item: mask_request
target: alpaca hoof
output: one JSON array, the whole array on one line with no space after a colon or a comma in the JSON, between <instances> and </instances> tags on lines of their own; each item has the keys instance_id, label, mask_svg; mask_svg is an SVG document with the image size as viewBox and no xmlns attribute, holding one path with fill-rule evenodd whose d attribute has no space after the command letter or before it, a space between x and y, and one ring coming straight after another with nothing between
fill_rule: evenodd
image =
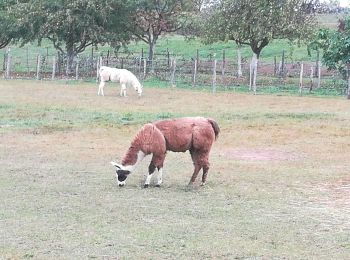
<instances>
[{"instance_id":1,"label":"alpaca hoof","mask_svg":"<svg viewBox=\"0 0 350 260\"><path fill-rule=\"evenodd\" d=\"M159 184L157 184L154 186L160 188L162 186Z\"/></svg>"},{"instance_id":2,"label":"alpaca hoof","mask_svg":"<svg viewBox=\"0 0 350 260\"><path fill-rule=\"evenodd\" d=\"M199 185L201 186L205 186L205 184L207 183L203 182Z\"/></svg>"},{"instance_id":3,"label":"alpaca hoof","mask_svg":"<svg viewBox=\"0 0 350 260\"><path fill-rule=\"evenodd\" d=\"M149 184L144 184L144 188L148 188L149 186Z\"/></svg>"}]
</instances>

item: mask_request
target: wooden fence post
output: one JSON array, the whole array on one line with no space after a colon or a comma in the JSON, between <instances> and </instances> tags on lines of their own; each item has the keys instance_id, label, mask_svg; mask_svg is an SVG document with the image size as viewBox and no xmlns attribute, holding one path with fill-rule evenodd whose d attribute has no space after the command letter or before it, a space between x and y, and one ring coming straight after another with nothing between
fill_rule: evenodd
<instances>
[{"instance_id":1,"label":"wooden fence post","mask_svg":"<svg viewBox=\"0 0 350 260\"><path fill-rule=\"evenodd\" d=\"M97 59L96 70L96 82L100 81L99 80L99 70L102 65L103 61L103 60L101 56Z\"/></svg>"},{"instance_id":2,"label":"wooden fence post","mask_svg":"<svg viewBox=\"0 0 350 260\"><path fill-rule=\"evenodd\" d=\"M171 74L170 83L172 87L176 87L175 82L175 78L176 64L176 60L177 59L173 58L171 64L172 62L172 70Z\"/></svg>"},{"instance_id":3,"label":"wooden fence post","mask_svg":"<svg viewBox=\"0 0 350 260\"><path fill-rule=\"evenodd\" d=\"M147 78L146 77L147 69L147 58L143 58L143 79Z\"/></svg>"},{"instance_id":4,"label":"wooden fence post","mask_svg":"<svg viewBox=\"0 0 350 260\"><path fill-rule=\"evenodd\" d=\"M139 57L138 60L138 75L141 79L141 71L142 57Z\"/></svg>"},{"instance_id":5,"label":"wooden fence post","mask_svg":"<svg viewBox=\"0 0 350 260\"><path fill-rule=\"evenodd\" d=\"M37 62L36 75L36 79L39 80L40 78L40 73L41 61L41 57L40 53L37 57Z\"/></svg>"},{"instance_id":6,"label":"wooden fence post","mask_svg":"<svg viewBox=\"0 0 350 260\"><path fill-rule=\"evenodd\" d=\"M299 86L299 94L302 95L303 83L303 63L301 63L300 71Z\"/></svg>"},{"instance_id":7,"label":"wooden fence post","mask_svg":"<svg viewBox=\"0 0 350 260\"><path fill-rule=\"evenodd\" d=\"M216 91L216 71L217 61L218 60L214 59L213 64L213 71L212 86L212 92L215 93Z\"/></svg>"},{"instance_id":8,"label":"wooden fence post","mask_svg":"<svg viewBox=\"0 0 350 260\"><path fill-rule=\"evenodd\" d=\"M10 77L10 73L11 69L10 71L11 63L11 55L9 51L8 50L6 57L6 66L5 79L9 79Z\"/></svg>"},{"instance_id":9,"label":"wooden fence post","mask_svg":"<svg viewBox=\"0 0 350 260\"><path fill-rule=\"evenodd\" d=\"M54 80L56 71L56 58L57 57L53 56L53 60L52 71L52 80Z\"/></svg>"},{"instance_id":10,"label":"wooden fence post","mask_svg":"<svg viewBox=\"0 0 350 260\"><path fill-rule=\"evenodd\" d=\"M109 61L110 51L108 48L106 60L106 65L108 66L109 65Z\"/></svg>"},{"instance_id":11,"label":"wooden fence post","mask_svg":"<svg viewBox=\"0 0 350 260\"><path fill-rule=\"evenodd\" d=\"M194 87L196 86L196 82L197 68L197 59L194 59L193 63L194 61L193 73L192 86Z\"/></svg>"},{"instance_id":12,"label":"wooden fence post","mask_svg":"<svg viewBox=\"0 0 350 260\"><path fill-rule=\"evenodd\" d=\"M317 88L320 88L321 80L321 62L322 61L318 60L318 77Z\"/></svg>"},{"instance_id":13,"label":"wooden fence post","mask_svg":"<svg viewBox=\"0 0 350 260\"><path fill-rule=\"evenodd\" d=\"M76 77L75 77L77 81L79 78L79 59L77 59L76 63L76 67L75 71L76 73Z\"/></svg>"},{"instance_id":14,"label":"wooden fence post","mask_svg":"<svg viewBox=\"0 0 350 260\"><path fill-rule=\"evenodd\" d=\"M27 46L26 51L26 61L27 71L28 75L30 75L29 60L29 51Z\"/></svg>"},{"instance_id":15,"label":"wooden fence post","mask_svg":"<svg viewBox=\"0 0 350 260\"><path fill-rule=\"evenodd\" d=\"M311 92L313 88L314 81L313 76L314 78L314 68L315 67L311 66L310 71L310 85L309 92Z\"/></svg>"},{"instance_id":16,"label":"wooden fence post","mask_svg":"<svg viewBox=\"0 0 350 260\"><path fill-rule=\"evenodd\" d=\"M283 49L282 54L282 58L281 62L282 60L281 73L281 77L284 78L284 74L285 62L285 52Z\"/></svg>"},{"instance_id":17,"label":"wooden fence post","mask_svg":"<svg viewBox=\"0 0 350 260\"><path fill-rule=\"evenodd\" d=\"M225 83L225 73L226 61L225 54L225 50L223 50L223 54L222 69L222 74L221 72L222 76L222 80L221 78L222 82L222 85L226 84Z\"/></svg>"},{"instance_id":18,"label":"wooden fence post","mask_svg":"<svg viewBox=\"0 0 350 260\"><path fill-rule=\"evenodd\" d=\"M7 63L6 53L4 53L3 58L3 70L5 73L6 69L6 61ZM2 76L5 77L5 74Z\"/></svg>"},{"instance_id":19,"label":"wooden fence post","mask_svg":"<svg viewBox=\"0 0 350 260\"><path fill-rule=\"evenodd\" d=\"M346 88L347 99L350 100L350 63L347 63L347 90Z\"/></svg>"},{"instance_id":20,"label":"wooden fence post","mask_svg":"<svg viewBox=\"0 0 350 260\"><path fill-rule=\"evenodd\" d=\"M170 53L167 47L167 61L168 69L170 66Z\"/></svg>"}]
</instances>

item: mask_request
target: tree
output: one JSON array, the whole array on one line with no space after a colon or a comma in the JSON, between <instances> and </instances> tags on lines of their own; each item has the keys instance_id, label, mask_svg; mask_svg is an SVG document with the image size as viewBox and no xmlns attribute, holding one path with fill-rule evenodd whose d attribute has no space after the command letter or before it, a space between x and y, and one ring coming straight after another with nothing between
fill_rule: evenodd
<instances>
[{"instance_id":1,"label":"tree","mask_svg":"<svg viewBox=\"0 0 350 260\"><path fill-rule=\"evenodd\" d=\"M280 39L299 40L308 38L315 23L314 15L310 10L310 6L314 2L311 0L259 0L255 1L245 0L223 0L218 2L213 6L213 10L204 23L203 34L208 42L220 40L232 40L240 44L250 45L253 55L250 68L250 88L256 92L256 85L257 65L262 50L274 39Z\"/></svg>"},{"instance_id":2,"label":"tree","mask_svg":"<svg viewBox=\"0 0 350 260\"><path fill-rule=\"evenodd\" d=\"M316 36L316 40L313 41L309 46L310 49L317 50L323 50L323 62L327 67L329 69L334 69L339 71L348 82L347 87L347 98L350 99L350 17L339 21L338 31L327 29L320 29Z\"/></svg>"},{"instance_id":3,"label":"tree","mask_svg":"<svg viewBox=\"0 0 350 260\"><path fill-rule=\"evenodd\" d=\"M18 24L14 16L11 11L15 6L17 2L16 0L5 0L0 2L0 49L5 48L11 41L15 40L18 36L18 30L19 32Z\"/></svg>"},{"instance_id":4,"label":"tree","mask_svg":"<svg viewBox=\"0 0 350 260\"><path fill-rule=\"evenodd\" d=\"M136 11L134 17L134 27L132 30L135 38L148 44L149 48L148 60L152 64L154 57L155 46L158 39L163 33L169 33L177 31L183 27L187 20L187 15L186 11L193 7L188 0L138 0L136 3Z\"/></svg>"},{"instance_id":5,"label":"tree","mask_svg":"<svg viewBox=\"0 0 350 260\"><path fill-rule=\"evenodd\" d=\"M67 57L67 73L70 73L72 63L75 57L89 46L96 46L99 44L110 43L113 45L117 45L121 44L129 39L129 35L125 32L125 25L127 24L130 11L124 1L120 0L31 0L21 5L17 5L18 18L22 17L22 26L27 28L22 38L22 43L38 40L39 45L44 38L50 40L56 49Z\"/></svg>"}]
</instances>

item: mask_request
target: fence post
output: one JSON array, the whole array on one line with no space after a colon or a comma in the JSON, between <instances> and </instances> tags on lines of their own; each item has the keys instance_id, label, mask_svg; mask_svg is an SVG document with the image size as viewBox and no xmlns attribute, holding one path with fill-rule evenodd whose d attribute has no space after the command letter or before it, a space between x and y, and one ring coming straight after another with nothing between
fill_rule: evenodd
<instances>
[{"instance_id":1,"label":"fence post","mask_svg":"<svg viewBox=\"0 0 350 260\"><path fill-rule=\"evenodd\" d=\"M168 69L170 66L170 53L167 47L167 61Z\"/></svg>"},{"instance_id":2,"label":"fence post","mask_svg":"<svg viewBox=\"0 0 350 260\"><path fill-rule=\"evenodd\" d=\"M350 65L348 62L347 67L347 75L348 73L347 77L348 75L347 86L347 99L350 100Z\"/></svg>"},{"instance_id":3,"label":"fence post","mask_svg":"<svg viewBox=\"0 0 350 260\"><path fill-rule=\"evenodd\" d=\"M37 62L36 75L36 79L39 80L40 76L40 71L41 61L41 57L40 53L37 57Z\"/></svg>"},{"instance_id":4,"label":"fence post","mask_svg":"<svg viewBox=\"0 0 350 260\"><path fill-rule=\"evenodd\" d=\"M6 57L6 53L4 53L3 58L3 69L4 73L6 70L6 61L7 61ZM5 78L5 74L3 75Z\"/></svg>"},{"instance_id":5,"label":"fence post","mask_svg":"<svg viewBox=\"0 0 350 260\"><path fill-rule=\"evenodd\" d=\"M10 78L10 74L11 60L11 55L9 50L8 49L6 56L6 66L5 79L9 79Z\"/></svg>"},{"instance_id":6,"label":"fence post","mask_svg":"<svg viewBox=\"0 0 350 260\"><path fill-rule=\"evenodd\" d=\"M76 74L76 80L80 79L79 78L79 59L77 59L76 64L76 70L75 68Z\"/></svg>"},{"instance_id":7,"label":"fence post","mask_svg":"<svg viewBox=\"0 0 350 260\"><path fill-rule=\"evenodd\" d=\"M143 58L143 79L147 78L146 77L147 67L147 59L145 58Z\"/></svg>"},{"instance_id":8,"label":"fence post","mask_svg":"<svg viewBox=\"0 0 350 260\"><path fill-rule=\"evenodd\" d=\"M53 60L52 75L52 80L54 80L56 71L56 58L57 57L53 56Z\"/></svg>"},{"instance_id":9,"label":"fence post","mask_svg":"<svg viewBox=\"0 0 350 260\"><path fill-rule=\"evenodd\" d=\"M26 62L28 75L29 77L30 75L29 60L29 51L27 46L26 51Z\"/></svg>"},{"instance_id":10,"label":"fence post","mask_svg":"<svg viewBox=\"0 0 350 260\"><path fill-rule=\"evenodd\" d=\"M197 59L195 59L193 60L194 64L193 71L193 75L192 86L194 87L196 86L196 82L197 68Z\"/></svg>"},{"instance_id":11,"label":"fence post","mask_svg":"<svg viewBox=\"0 0 350 260\"><path fill-rule=\"evenodd\" d=\"M102 61L103 62L101 55L97 60L96 69L96 82L98 82L99 78L99 70L102 65Z\"/></svg>"},{"instance_id":12,"label":"fence post","mask_svg":"<svg viewBox=\"0 0 350 260\"><path fill-rule=\"evenodd\" d=\"M223 50L223 54L222 69L222 85L226 84L225 83L225 71L226 63L225 54L225 50Z\"/></svg>"},{"instance_id":13,"label":"fence post","mask_svg":"<svg viewBox=\"0 0 350 260\"><path fill-rule=\"evenodd\" d=\"M321 78L321 62L322 61L318 60L318 77L317 88L320 88Z\"/></svg>"},{"instance_id":14,"label":"fence post","mask_svg":"<svg viewBox=\"0 0 350 260\"><path fill-rule=\"evenodd\" d=\"M175 84L175 78L176 64L176 60L175 57L172 61L172 71L170 81L172 87L173 87L177 86Z\"/></svg>"},{"instance_id":15,"label":"fence post","mask_svg":"<svg viewBox=\"0 0 350 260\"><path fill-rule=\"evenodd\" d=\"M314 72L314 68L315 67L311 66L310 71L310 87L309 92L311 92L313 88L314 78L313 80Z\"/></svg>"},{"instance_id":16,"label":"fence post","mask_svg":"<svg viewBox=\"0 0 350 260\"><path fill-rule=\"evenodd\" d=\"M138 60L138 75L141 79L141 71L142 57L139 57Z\"/></svg>"},{"instance_id":17,"label":"fence post","mask_svg":"<svg viewBox=\"0 0 350 260\"><path fill-rule=\"evenodd\" d=\"M299 86L299 93L300 97L302 95L303 83L303 63L301 63L300 71Z\"/></svg>"},{"instance_id":18,"label":"fence post","mask_svg":"<svg viewBox=\"0 0 350 260\"><path fill-rule=\"evenodd\" d=\"M106 65L108 66L109 65L109 61L110 51L108 48L106 60Z\"/></svg>"},{"instance_id":19,"label":"fence post","mask_svg":"<svg viewBox=\"0 0 350 260\"><path fill-rule=\"evenodd\" d=\"M285 52L283 49L282 54L281 65L280 69L280 73L279 77L282 78L284 78L284 74L285 60Z\"/></svg>"},{"instance_id":20,"label":"fence post","mask_svg":"<svg viewBox=\"0 0 350 260\"><path fill-rule=\"evenodd\" d=\"M216 91L216 71L217 61L218 60L214 59L213 64L213 71L212 86L212 92L215 93Z\"/></svg>"}]
</instances>

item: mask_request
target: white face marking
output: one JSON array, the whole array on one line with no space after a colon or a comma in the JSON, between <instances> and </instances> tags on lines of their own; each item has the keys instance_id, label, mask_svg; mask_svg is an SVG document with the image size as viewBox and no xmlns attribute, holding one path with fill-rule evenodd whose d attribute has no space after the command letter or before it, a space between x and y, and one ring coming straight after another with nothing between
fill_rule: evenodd
<instances>
[{"instance_id":1,"label":"white face marking","mask_svg":"<svg viewBox=\"0 0 350 260\"><path fill-rule=\"evenodd\" d=\"M124 181L120 182L119 180L118 182L118 186L123 186L127 183Z\"/></svg>"},{"instance_id":2,"label":"white face marking","mask_svg":"<svg viewBox=\"0 0 350 260\"><path fill-rule=\"evenodd\" d=\"M130 173L133 172L138 163L145 157L145 153L144 153L141 151L140 150L137 154L137 160L135 164L133 165L128 165L124 166L113 161L111 161L111 164L116 167L120 169L121 170L129 171ZM121 182L118 179L118 175L116 172L116 177L118 181L118 186L124 186L126 184L125 180Z\"/></svg>"}]
</instances>

